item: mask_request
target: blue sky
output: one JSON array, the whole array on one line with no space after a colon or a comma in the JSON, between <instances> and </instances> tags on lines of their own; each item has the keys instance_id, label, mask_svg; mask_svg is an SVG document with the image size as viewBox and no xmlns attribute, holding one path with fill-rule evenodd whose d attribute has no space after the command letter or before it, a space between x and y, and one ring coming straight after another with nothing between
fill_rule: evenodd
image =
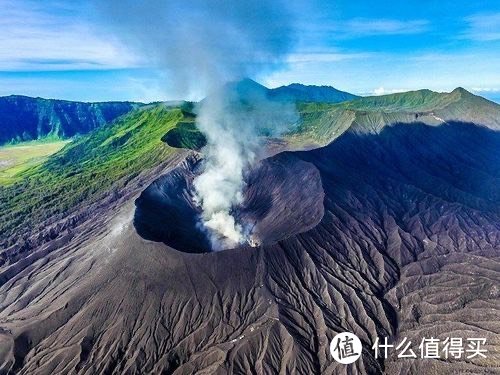
<instances>
[{"instance_id":1,"label":"blue sky","mask_svg":"<svg viewBox=\"0 0 500 375\"><path fill-rule=\"evenodd\" d=\"M350 1L292 2L296 35L292 46L279 65L279 69L252 77L271 87L297 82L309 84L330 85L343 90L364 95L380 94L424 88L440 91L448 91L460 86L496 101L500 101L500 1L428 1ZM53 0L44 1L22 0L0 0L0 28L0 95L18 94L75 100L95 101L108 100L132 100L147 101L177 99L181 96L173 82L175 72L160 70L146 55L130 47L119 34L107 27L107 20L94 8L93 3Z\"/></svg>"}]
</instances>

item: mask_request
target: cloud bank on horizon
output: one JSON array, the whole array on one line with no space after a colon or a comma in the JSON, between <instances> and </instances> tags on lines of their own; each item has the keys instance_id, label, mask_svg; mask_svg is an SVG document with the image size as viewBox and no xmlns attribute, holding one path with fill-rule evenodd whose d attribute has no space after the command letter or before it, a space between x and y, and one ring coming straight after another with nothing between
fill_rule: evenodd
<instances>
[{"instance_id":1,"label":"cloud bank on horizon","mask_svg":"<svg viewBox=\"0 0 500 375\"><path fill-rule=\"evenodd\" d=\"M341 89L360 94L395 91L400 88L446 90L461 86L489 97L500 97L500 78L498 74L500 38L500 4L496 2L474 2L445 0L430 4L414 1L401 2L381 1L374 8L372 2L339 0L326 5L319 1L307 2L301 0L289 2L298 19L295 47L271 62L280 70L248 70L249 75L272 87L295 82L332 85ZM81 100L151 100L180 98L186 90L178 83L184 79L158 69L159 56L138 54L116 29L112 31L107 25L113 20L102 18L92 2L75 2L20 0L0 0L3 11L0 15L0 95L20 94ZM168 40L169 28L185 28L185 21L195 19L200 23L211 22L209 12L193 14L187 7L177 9L174 21L162 27L160 22L165 21L163 2L158 0L155 6L144 10L151 15L150 33L153 41L158 41L158 34L163 34L162 39ZM179 55L179 64L187 61L194 43L186 34L185 45L172 45L169 52ZM274 43L285 46L291 41L279 21L274 23ZM249 18L246 23L255 29L272 23L264 11L260 17ZM215 1L216 6L227 12L235 11L243 2ZM190 88L194 99L201 97L206 82L201 82L198 88ZM121 6L116 5L114 16L119 20ZM267 61L264 53L260 61Z\"/></svg>"}]
</instances>

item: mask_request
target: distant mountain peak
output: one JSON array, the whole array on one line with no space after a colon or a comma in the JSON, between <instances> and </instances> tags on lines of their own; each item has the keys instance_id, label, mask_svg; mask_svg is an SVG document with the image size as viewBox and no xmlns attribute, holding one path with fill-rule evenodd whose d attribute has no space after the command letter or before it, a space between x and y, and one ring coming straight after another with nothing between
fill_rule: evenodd
<instances>
[{"instance_id":1,"label":"distant mountain peak","mask_svg":"<svg viewBox=\"0 0 500 375\"><path fill-rule=\"evenodd\" d=\"M243 79L235 81L231 81L225 84L224 87L230 88L251 89L267 89L265 86L249 78L243 78Z\"/></svg>"},{"instance_id":2,"label":"distant mountain peak","mask_svg":"<svg viewBox=\"0 0 500 375\"><path fill-rule=\"evenodd\" d=\"M457 95L461 97L476 96L462 87L458 87L451 91L450 94Z\"/></svg>"},{"instance_id":3,"label":"distant mountain peak","mask_svg":"<svg viewBox=\"0 0 500 375\"><path fill-rule=\"evenodd\" d=\"M277 88L279 88L283 87L288 88L323 88L335 90L338 91L342 91L337 89L332 86L328 85L324 85L304 84L295 82L288 85L284 85Z\"/></svg>"},{"instance_id":4,"label":"distant mountain peak","mask_svg":"<svg viewBox=\"0 0 500 375\"><path fill-rule=\"evenodd\" d=\"M464 88L459 86L460 87L455 88L452 92L471 93L465 89Z\"/></svg>"},{"instance_id":5,"label":"distant mountain peak","mask_svg":"<svg viewBox=\"0 0 500 375\"><path fill-rule=\"evenodd\" d=\"M333 87L324 85L323 86L307 85L296 83L271 89L249 78L245 78L237 81L228 82L216 91L222 90L230 95L236 95L240 99L248 99L257 96L265 95L269 100L288 102L312 102L337 103L355 99L360 97L353 94L339 90Z\"/></svg>"},{"instance_id":6,"label":"distant mountain peak","mask_svg":"<svg viewBox=\"0 0 500 375\"><path fill-rule=\"evenodd\" d=\"M313 102L336 103L353 100L360 97L353 94L339 90L333 87L324 85L323 86L311 85L306 85L298 83L293 83L286 86L281 86L271 90L270 96L281 100L290 100L304 102Z\"/></svg>"}]
</instances>

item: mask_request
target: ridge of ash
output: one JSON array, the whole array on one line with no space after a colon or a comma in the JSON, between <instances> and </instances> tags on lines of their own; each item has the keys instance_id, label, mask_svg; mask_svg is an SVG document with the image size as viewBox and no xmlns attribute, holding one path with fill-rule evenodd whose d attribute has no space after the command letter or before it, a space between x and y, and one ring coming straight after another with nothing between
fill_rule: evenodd
<instances>
[{"instance_id":1,"label":"ridge of ash","mask_svg":"<svg viewBox=\"0 0 500 375\"><path fill-rule=\"evenodd\" d=\"M289 237L309 230L321 221L324 211L323 202L324 194L319 171L313 164L302 160L290 153L282 153L259 162L246 176L246 186L244 190L244 203L234 213L236 220L251 229L252 246L264 244L270 245ZM179 251L191 253L206 253L212 251L207 234L201 226L199 219L202 212L193 201L192 184L201 164L201 160L194 156L188 158L180 165L169 173L160 177L143 191L135 203L134 225L139 235L145 239L163 243ZM251 244L242 244L241 247L247 247Z\"/></svg>"},{"instance_id":2,"label":"ridge of ash","mask_svg":"<svg viewBox=\"0 0 500 375\"><path fill-rule=\"evenodd\" d=\"M263 162L248 177L247 206L252 207L252 191L271 193L272 206L251 210L269 243L282 218L289 233L296 231L296 206L287 221L275 208L289 201L301 207L315 183L322 186L324 215L314 228L251 251L245 248L208 254L192 254L171 250L161 242L145 241L129 221L136 209L132 200L83 224L71 242L53 241L51 250L41 246L34 261L32 255L0 268L5 281L0 287L0 374L201 374L391 374L498 374L498 338L500 330L500 133L478 124L450 123L433 126L413 122L384 127L380 132L364 134L350 129L324 148L278 155ZM485 337L486 358L443 360L443 358L401 359L393 349L388 359L376 358L372 348L378 338L386 337L390 343L399 343L404 336L416 352L422 339L433 337L443 342L447 338ZM175 181L189 181L198 161L192 158L173 173L159 178L137 202L142 215L153 215L142 205L159 206L193 212L182 199L183 189L175 190ZM345 330L356 334L364 344L361 358L347 367L332 360L329 349L332 337ZM280 177L280 164L291 168L291 176ZM293 198L273 196L275 191L293 191ZM168 216L177 239L179 227ZM290 181L304 192L298 196ZM247 215L245 205L239 214ZM178 158L170 166L179 166Z\"/></svg>"}]
</instances>

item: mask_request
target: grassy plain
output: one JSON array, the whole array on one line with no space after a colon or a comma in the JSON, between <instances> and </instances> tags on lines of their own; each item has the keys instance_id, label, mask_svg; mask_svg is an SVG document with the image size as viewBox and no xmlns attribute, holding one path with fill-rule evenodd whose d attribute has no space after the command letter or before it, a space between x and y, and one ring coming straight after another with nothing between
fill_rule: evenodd
<instances>
[{"instance_id":1,"label":"grassy plain","mask_svg":"<svg viewBox=\"0 0 500 375\"><path fill-rule=\"evenodd\" d=\"M40 164L47 160L49 156L54 154L62 149L67 144L71 141L68 140L59 140L55 141L33 141L12 145L0 146L0 185L7 185L16 181L21 175L23 171Z\"/></svg>"}]
</instances>

